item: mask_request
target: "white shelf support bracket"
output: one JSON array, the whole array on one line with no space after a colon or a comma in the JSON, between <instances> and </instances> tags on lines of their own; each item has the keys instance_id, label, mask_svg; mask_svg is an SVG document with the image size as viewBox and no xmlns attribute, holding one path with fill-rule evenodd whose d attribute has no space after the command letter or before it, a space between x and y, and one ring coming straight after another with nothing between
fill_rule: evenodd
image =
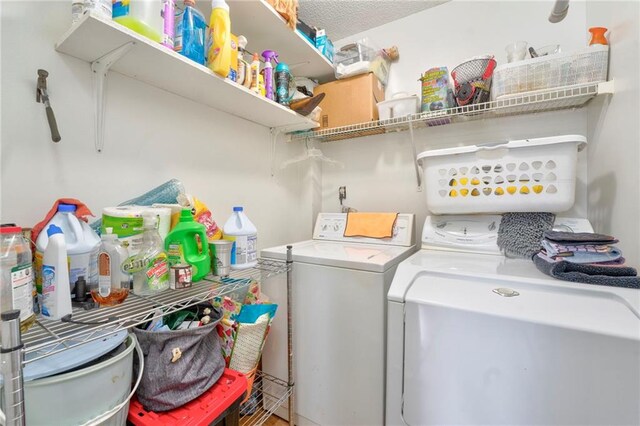
<instances>
[{"instance_id":1,"label":"white shelf support bracket","mask_svg":"<svg viewBox=\"0 0 640 426\"><path fill-rule=\"evenodd\" d=\"M607 81L598 83L597 93L598 95L603 94L607 94L611 95L615 93L615 86L613 78L612 80Z\"/></svg>"},{"instance_id":2,"label":"white shelf support bracket","mask_svg":"<svg viewBox=\"0 0 640 426\"><path fill-rule=\"evenodd\" d=\"M281 130L278 128L270 127L271 150L270 155L271 153L271 177L274 177L275 173L276 153L277 140Z\"/></svg>"},{"instance_id":3,"label":"white shelf support bracket","mask_svg":"<svg viewBox=\"0 0 640 426\"><path fill-rule=\"evenodd\" d=\"M92 78L94 97L94 119L95 141L95 147L98 152L102 151L104 143L104 133L105 97L106 79L107 73L113 64L119 60L123 56L135 45L135 42L128 42L92 62L91 63Z\"/></svg>"},{"instance_id":4,"label":"white shelf support bracket","mask_svg":"<svg viewBox=\"0 0 640 426\"><path fill-rule=\"evenodd\" d=\"M417 152L414 135L413 122L409 120L409 130L413 159L415 170L417 182L417 191L420 192L422 191L422 180L421 167L417 160Z\"/></svg>"}]
</instances>

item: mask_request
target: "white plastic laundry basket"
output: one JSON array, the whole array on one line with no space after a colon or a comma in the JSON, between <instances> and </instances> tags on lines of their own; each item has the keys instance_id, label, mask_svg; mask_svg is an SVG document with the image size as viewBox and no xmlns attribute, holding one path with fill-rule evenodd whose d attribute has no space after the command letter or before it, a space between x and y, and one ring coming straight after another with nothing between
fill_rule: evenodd
<instances>
[{"instance_id":1,"label":"white plastic laundry basket","mask_svg":"<svg viewBox=\"0 0 640 426\"><path fill-rule=\"evenodd\" d=\"M577 152L586 145L586 137L578 135L561 136L505 142L428 151L418 154L418 161L423 168L428 209L435 214L489 213L514 212L564 212L574 205L576 174Z\"/></svg>"},{"instance_id":2,"label":"white plastic laundry basket","mask_svg":"<svg viewBox=\"0 0 640 426\"><path fill-rule=\"evenodd\" d=\"M526 92L605 81L607 80L609 46L603 45L593 45L576 52L561 53L500 65L494 70L491 94L493 99L498 99L503 96Z\"/></svg>"}]
</instances>

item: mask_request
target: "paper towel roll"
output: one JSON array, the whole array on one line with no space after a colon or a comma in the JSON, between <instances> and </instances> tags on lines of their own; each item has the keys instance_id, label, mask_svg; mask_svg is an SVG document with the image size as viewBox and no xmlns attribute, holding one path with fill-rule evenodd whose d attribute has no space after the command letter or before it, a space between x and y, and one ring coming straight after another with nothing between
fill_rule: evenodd
<instances>
[{"instance_id":1,"label":"paper towel roll","mask_svg":"<svg viewBox=\"0 0 640 426\"><path fill-rule=\"evenodd\" d=\"M148 212L152 212L158 216L159 220L158 231L161 237L164 241L170 230L171 220L171 216L172 212L171 208L165 207L145 207L144 211Z\"/></svg>"},{"instance_id":2,"label":"paper towel roll","mask_svg":"<svg viewBox=\"0 0 640 426\"><path fill-rule=\"evenodd\" d=\"M113 232L124 246L128 249L130 257L137 254L142 243L142 235L143 231L142 214L149 207L133 206L122 206L118 207L107 207L103 209L101 232L104 233L106 228L113 228Z\"/></svg>"},{"instance_id":3,"label":"paper towel roll","mask_svg":"<svg viewBox=\"0 0 640 426\"><path fill-rule=\"evenodd\" d=\"M151 206L154 207L169 208L171 211L171 217L170 230L176 226L179 221L180 215L183 208L180 204L167 204L155 203Z\"/></svg>"},{"instance_id":4,"label":"paper towel roll","mask_svg":"<svg viewBox=\"0 0 640 426\"><path fill-rule=\"evenodd\" d=\"M171 209L163 207L137 206L119 206L117 207L107 207L103 209L103 229L110 226L114 228L114 234L118 235L119 239L126 239L137 235L141 235L143 231L142 226L142 217L145 212L151 212L159 217L159 222L158 231L163 241L169 232L171 221ZM121 226L113 226L114 223L119 223ZM137 251L137 246L132 250Z\"/></svg>"}]
</instances>

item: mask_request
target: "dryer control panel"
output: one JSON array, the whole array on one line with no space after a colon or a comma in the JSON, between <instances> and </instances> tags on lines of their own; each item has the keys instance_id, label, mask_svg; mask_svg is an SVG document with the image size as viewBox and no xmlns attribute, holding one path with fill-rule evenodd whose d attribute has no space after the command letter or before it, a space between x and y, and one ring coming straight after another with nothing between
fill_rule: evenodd
<instances>
[{"instance_id":1,"label":"dryer control panel","mask_svg":"<svg viewBox=\"0 0 640 426\"><path fill-rule=\"evenodd\" d=\"M401 246L409 247L413 245L415 240L414 232L415 218L413 214L399 214L393 229L393 237L384 239L361 237L344 237L347 220L347 213L319 213L315 224L313 240L339 241L346 242L358 242L374 244Z\"/></svg>"}]
</instances>

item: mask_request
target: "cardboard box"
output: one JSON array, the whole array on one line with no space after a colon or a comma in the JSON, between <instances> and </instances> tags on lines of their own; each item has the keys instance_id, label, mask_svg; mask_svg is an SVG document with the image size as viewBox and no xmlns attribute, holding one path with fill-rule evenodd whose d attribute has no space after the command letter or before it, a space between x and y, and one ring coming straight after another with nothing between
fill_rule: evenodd
<instances>
[{"instance_id":1,"label":"cardboard box","mask_svg":"<svg viewBox=\"0 0 640 426\"><path fill-rule=\"evenodd\" d=\"M332 128L378 120L377 103L384 100L384 88L372 72L341 80L334 81L317 86L314 90L314 95L324 93L325 97L320 104L322 111L321 128Z\"/></svg>"}]
</instances>

